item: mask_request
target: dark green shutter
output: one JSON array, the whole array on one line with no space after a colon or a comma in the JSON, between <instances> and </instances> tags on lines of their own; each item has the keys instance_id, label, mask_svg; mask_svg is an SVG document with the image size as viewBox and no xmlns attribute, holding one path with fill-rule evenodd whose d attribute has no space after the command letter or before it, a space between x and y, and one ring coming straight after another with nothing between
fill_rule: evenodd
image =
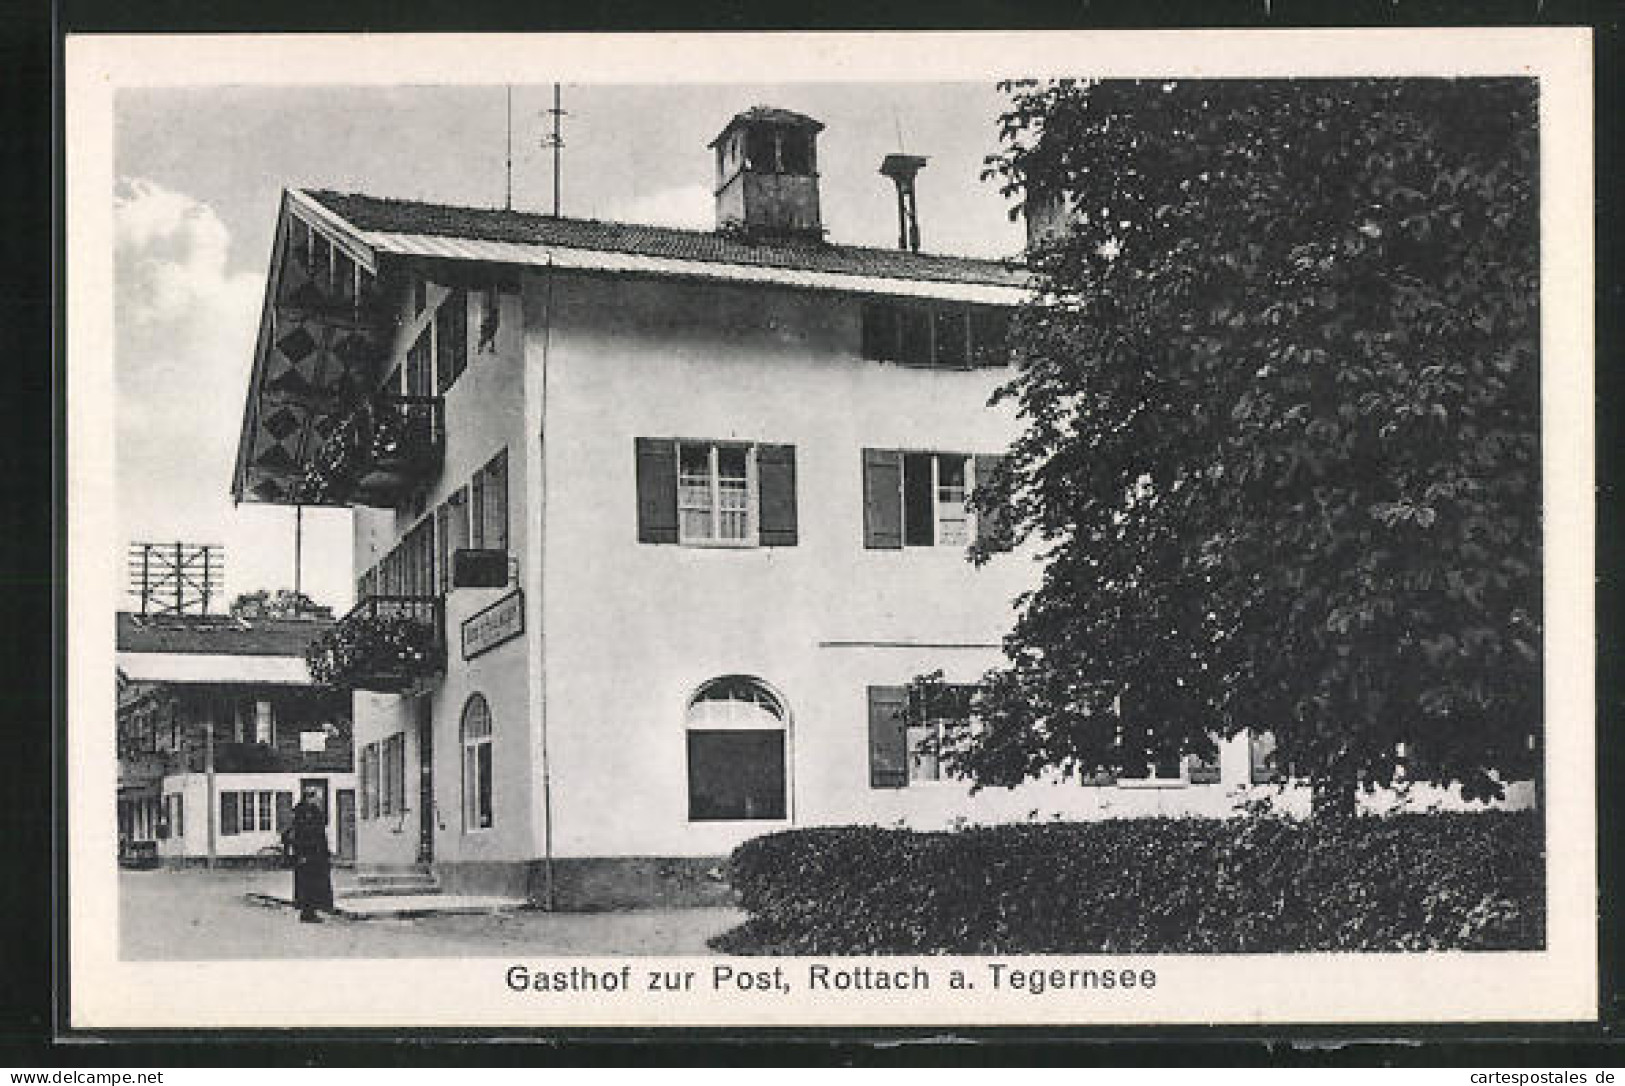
<instances>
[{"instance_id":1,"label":"dark green shutter","mask_svg":"<svg viewBox=\"0 0 1625 1086\"><path fill-rule=\"evenodd\" d=\"M275 828L278 833L285 831L292 823L293 796L291 792L281 791L276 793Z\"/></svg>"},{"instance_id":2,"label":"dark green shutter","mask_svg":"<svg viewBox=\"0 0 1625 1086\"><path fill-rule=\"evenodd\" d=\"M867 688L868 705L871 788L901 788L908 784L907 738L904 712L908 692L902 687L872 687Z\"/></svg>"},{"instance_id":3,"label":"dark green shutter","mask_svg":"<svg viewBox=\"0 0 1625 1086\"><path fill-rule=\"evenodd\" d=\"M220 816L221 824L220 831L223 836L229 836L239 834L239 807L238 792L221 792L220 797Z\"/></svg>"},{"instance_id":4,"label":"dark green shutter","mask_svg":"<svg viewBox=\"0 0 1625 1086\"><path fill-rule=\"evenodd\" d=\"M675 440L665 439L636 438L636 468L638 540L645 543L673 544L678 542L677 467L677 449Z\"/></svg>"},{"instance_id":5,"label":"dark green shutter","mask_svg":"<svg viewBox=\"0 0 1625 1086\"><path fill-rule=\"evenodd\" d=\"M902 549L902 454L894 450L864 449L863 454L864 543L867 549Z\"/></svg>"},{"instance_id":6,"label":"dark green shutter","mask_svg":"<svg viewBox=\"0 0 1625 1086\"><path fill-rule=\"evenodd\" d=\"M1193 785L1219 784L1221 776L1220 765L1217 756L1211 760L1192 755L1189 764L1189 781Z\"/></svg>"},{"instance_id":7,"label":"dark green shutter","mask_svg":"<svg viewBox=\"0 0 1625 1086\"><path fill-rule=\"evenodd\" d=\"M1276 749L1276 743L1272 734L1266 733L1249 733L1250 773L1251 784L1279 783L1285 779L1284 775L1274 763L1273 757Z\"/></svg>"},{"instance_id":8,"label":"dark green shutter","mask_svg":"<svg viewBox=\"0 0 1625 1086\"><path fill-rule=\"evenodd\" d=\"M762 445L756 450L760 496L758 530L759 540L762 546L793 546L797 544L796 474L794 445Z\"/></svg>"},{"instance_id":9,"label":"dark green shutter","mask_svg":"<svg viewBox=\"0 0 1625 1086\"><path fill-rule=\"evenodd\" d=\"M977 541L985 549L991 551L1008 551L1013 546L1012 533L1006 511L1002 508L994 512L978 512L977 517ZM975 487L980 490L990 484L1005 457L998 455L978 455L974 457Z\"/></svg>"}]
</instances>

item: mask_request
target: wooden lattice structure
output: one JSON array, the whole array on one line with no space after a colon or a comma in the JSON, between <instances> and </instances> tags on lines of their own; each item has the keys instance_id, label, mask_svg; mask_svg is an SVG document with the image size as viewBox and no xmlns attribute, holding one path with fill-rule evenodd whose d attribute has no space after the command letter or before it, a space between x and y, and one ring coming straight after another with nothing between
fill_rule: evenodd
<instances>
[{"instance_id":1,"label":"wooden lattice structure","mask_svg":"<svg viewBox=\"0 0 1625 1086\"><path fill-rule=\"evenodd\" d=\"M127 569L131 595L137 597L140 614L209 614L211 604L222 597L225 564L222 546L212 544L158 543L137 542L129 546Z\"/></svg>"}]
</instances>

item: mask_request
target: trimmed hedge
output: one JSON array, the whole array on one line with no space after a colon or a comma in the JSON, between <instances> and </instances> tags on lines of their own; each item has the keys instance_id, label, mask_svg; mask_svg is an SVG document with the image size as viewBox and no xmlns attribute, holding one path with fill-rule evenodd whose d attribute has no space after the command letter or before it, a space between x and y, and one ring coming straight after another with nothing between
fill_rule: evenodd
<instances>
[{"instance_id":1,"label":"trimmed hedge","mask_svg":"<svg viewBox=\"0 0 1625 1086\"><path fill-rule=\"evenodd\" d=\"M743 925L712 940L714 949L733 954L910 954L1378 951L1539 949L1544 945L1543 832L1538 811L1412 814L1322 822L1260 817L1214 820L1165 818L999 826L930 833L857 826L784 831L747 841L729 859L729 878L750 916Z\"/></svg>"}]
</instances>

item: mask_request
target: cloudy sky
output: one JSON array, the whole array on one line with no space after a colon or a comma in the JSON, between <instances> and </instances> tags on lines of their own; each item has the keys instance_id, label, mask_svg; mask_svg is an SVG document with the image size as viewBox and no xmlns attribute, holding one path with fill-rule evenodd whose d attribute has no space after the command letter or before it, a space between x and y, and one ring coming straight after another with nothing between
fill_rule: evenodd
<instances>
[{"instance_id":1,"label":"cloudy sky","mask_svg":"<svg viewBox=\"0 0 1625 1086\"><path fill-rule=\"evenodd\" d=\"M225 545L228 593L293 584L293 512L281 507L231 504L229 487L280 191L285 187L315 187L480 206L501 206L504 196L505 92L493 87L285 88L217 86L122 89L115 100L115 332L118 541L209 542ZM819 140L824 222L833 241L883 246L895 243L895 202L889 182L875 172L883 154L902 149L931 158L918 184L923 247L933 251L1004 257L1020 249L1021 237L993 183L979 180L983 157L997 148L995 121L1004 100L991 84L822 84L774 86L565 86L563 214L701 228L712 226L712 157L705 147L736 111L765 103L806 112L827 125ZM540 144L553 91L547 84L513 89L514 206L545 211L551 207L551 160ZM350 604L349 515L343 511L311 510L305 514L303 584L312 597L342 609Z\"/></svg>"}]
</instances>

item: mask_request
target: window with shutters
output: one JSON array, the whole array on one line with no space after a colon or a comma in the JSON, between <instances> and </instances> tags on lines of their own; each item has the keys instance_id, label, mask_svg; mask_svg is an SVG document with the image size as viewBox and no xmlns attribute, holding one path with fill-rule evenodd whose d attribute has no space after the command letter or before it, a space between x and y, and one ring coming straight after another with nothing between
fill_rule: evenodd
<instances>
[{"instance_id":1,"label":"window with shutters","mask_svg":"<svg viewBox=\"0 0 1625 1086\"><path fill-rule=\"evenodd\" d=\"M1009 364L1008 334L1009 314L1003 307L882 299L865 300L861 311L860 354L867 359L923 367L955 369L1004 366Z\"/></svg>"},{"instance_id":2,"label":"window with shutters","mask_svg":"<svg viewBox=\"0 0 1625 1086\"><path fill-rule=\"evenodd\" d=\"M1171 787L1185 784L1184 758L1177 754L1163 754L1145 763L1126 764L1118 774L1117 785L1124 787Z\"/></svg>"},{"instance_id":3,"label":"window with shutters","mask_svg":"<svg viewBox=\"0 0 1625 1086\"><path fill-rule=\"evenodd\" d=\"M461 721L462 764L463 768L464 832L475 832L491 828L493 824L493 734L491 713L486 699L478 692L470 696L463 710Z\"/></svg>"},{"instance_id":4,"label":"window with shutters","mask_svg":"<svg viewBox=\"0 0 1625 1086\"><path fill-rule=\"evenodd\" d=\"M437 516L425 516L418 521L377 564L359 578L357 584L358 600L373 596L431 596L439 592L441 557L437 548Z\"/></svg>"},{"instance_id":5,"label":"window with shutters","mask_svg":"<svg viewBox=\"0 0 1625 1086\"><path fill-rule=\"evenodd\" d=\"M638 537L641 542L721 547L794 546L798 540L794 446L701 440L638 438L635 443L636 461Z\"/></svg>"},{"instance_id":6,"label":"window with shutters","mask_svg":"<svg viewBox=\"0 0 1625 1086\"><path fill-rule=\"evenodd\" d=\"M1112 783L1127 788L1183 787L1188 784L1210 784L1219 782L1219 763L1194 755L1181 754L1178 750L1160 750L1156 728L1136 725L1131 718L1127 724L1120 724L1118 734L1120 746L1132 739L1133 748L1143 758L1146 752L1152 752L1145 762L1124 760ZM1116 696L1117 714L1122 717L1122 693ZM1130 735L1125 739L1125 729L1130 729Z\"/></svg>"},{"instance_id":7,"label":"window with shutters","mask_svg":"<svg viewBox=\"0 0 1625 1086\"><path fill-rule=\"evenodd\" d=\"M470 486L471 501L470 530L473 548L504 551L508 549L508 488L507 455L505 448L475 474Z\"/></svg>"},{"instance_id":8,"label":"window with shutters","mask_svg":"<svg viewBox=\"0 0 1625 1086\"><path fill-rule=\"evenodd\" d=\"M689 813L690 821L781 820L787 818L787 714L782 701L760 681L746 676L725 676L703 684L690 701L686 712Z\"/></svg>"},{"instance_id":9,"label":"window with shutters","mask_svg":"<svg viewBox=\"0 0 1625 1086\"><path fill-rule=\"evenodd\" d=\"M971 722L971 698L974 687L968 685L936 683L931 687L928 704L923 690L904 686L873 686L867 688L871 788L900 788L955 779L944 768L942 754L955 731Z\"/></svg>"},{"instance_id":10,"label":"window with shutters","mask_svg":"<svg viewBox=\"0 0 1625 1086\"><path fill-rule=\"evenodd\" d=\"M973 482L986 482L1002 458L938 452L915 452L864 449L863 480L865 547L871 549L899 549L905 547L966 547L974 536L991 550L1008 550L1007 531L993 518L972 516L969 503Z\"/></svg>"},{"instance_id":11,"label":"window with shutters","mask_svg":"<svg viewBox=\"0 0 1625 1086\"><path fill-rule=\"evenodd\" d=\"M220 792L220 831L223 836L234 836L259 832L271 832L274 827L274 792L267 790L233 790ZM178 806L172 814L172 822L178 822L181 816Z\"/></svg>"}]
</instances>

